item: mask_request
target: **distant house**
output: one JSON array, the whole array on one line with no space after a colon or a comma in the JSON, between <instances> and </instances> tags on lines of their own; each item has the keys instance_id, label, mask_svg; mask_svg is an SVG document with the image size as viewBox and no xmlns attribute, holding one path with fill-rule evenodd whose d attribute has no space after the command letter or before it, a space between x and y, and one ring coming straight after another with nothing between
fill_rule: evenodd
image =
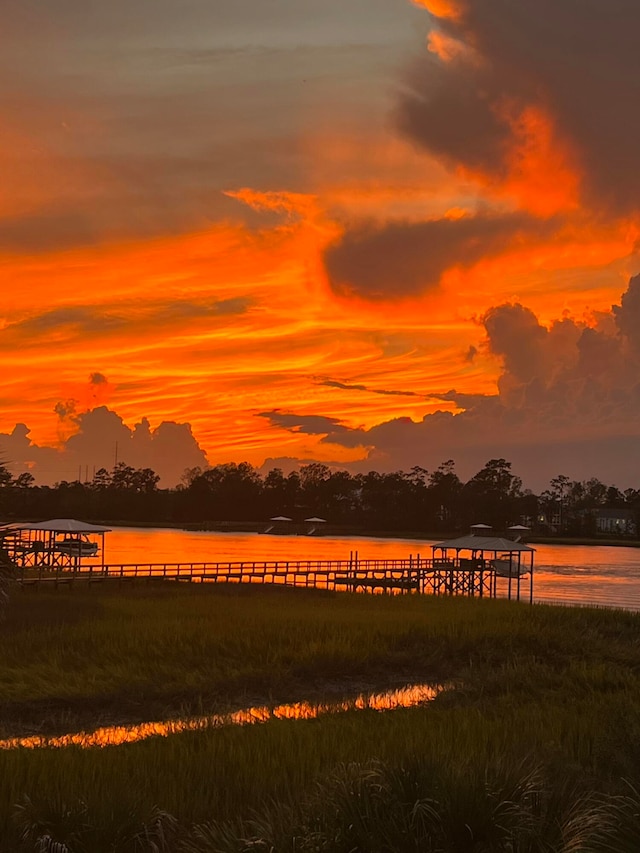
<instances>
[{"instance_id":1,"label":"distant house","mask_svg":"<svg viewBox=\"0 0 640 853\"><path fill-rule=\"evenodd\" d=\"M552 509L546 512L540 512L534 519L527 517L522 517L522 523L538 530L547 530L555 534L561 531L562 525L562 516L559 510Z\"/></svg>"},{"instance_id":2,"label":"distant house","mask_svg":"<svg viewBox=\"0 0 640 853\"><path fill-rule=\"evenodd\" d=\"M589 511L595 522L595 528L597 533L626 535L634 537L637 533L637 514L634 510L622 508L600 508Z\"/></svg>"}]
</instances>

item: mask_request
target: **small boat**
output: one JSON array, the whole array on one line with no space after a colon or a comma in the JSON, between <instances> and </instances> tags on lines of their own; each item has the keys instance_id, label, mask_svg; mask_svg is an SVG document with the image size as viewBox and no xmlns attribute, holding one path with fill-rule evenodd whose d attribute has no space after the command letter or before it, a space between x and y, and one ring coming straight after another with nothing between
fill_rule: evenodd
<instances>
[{"instance_id":1,"label":"small boat","mask_svg":"<svg viewBox=\"0 0 640 853\"><path fill-rule=\"evenodd\" d=\"M491 560L491 564L497 576L517 578L518 576L522 577L530 572L530 568L521 563L519 566L517 560L512 560L508 558L499 558Z\"/></svg>"},{"instance_id":2,"label":"small boat","mask_svg":"<svg viewBox=\"0 0 640 853\"><path fill-rule=\"evenodd\" d=\"M53 550L72 556L84 557L97 555L98 551L98 544L89 540L87 536L66 536L62 539L54 542Z\"/></svg>"}]
</instances>

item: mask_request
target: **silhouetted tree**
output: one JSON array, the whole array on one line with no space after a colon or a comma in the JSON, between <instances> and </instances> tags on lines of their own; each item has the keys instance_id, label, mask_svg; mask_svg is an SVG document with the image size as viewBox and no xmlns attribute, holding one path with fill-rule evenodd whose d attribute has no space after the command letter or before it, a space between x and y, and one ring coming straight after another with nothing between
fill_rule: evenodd
<instances>
[{"instance_id":1,"label":"silhouetted tree","mask_svg":"<svg viewBox=\"0 0 640 853\"><path fill-rule=\"evenodd\" d=\"M249 463L243 462L218 465L206 470L194 478L183 494L189 517L199 520L249 520L261 517L262 478Z\"/></svg>"},{"instance_id":2,"label":"silhouetted tree","mask_svg":"<svg viewBox=\"0 0 640 853\"><path fill-rule=\"evenodd\" d=\"M110 489L148 494L156 490L160 478L151 468L136 469L121 462L114 467L111 473Z\"/></svg>"},{"instance_id":3,"label":"silhouetted tree","mask_svg":"<svg viewBox=\"0 0 640 853\"><path fill-rule=\"evenodd\" d=\"M502 458L491 460L464 485L456 474L453 460L446 460L432 473L417 465L407 472L352 474L320 463L312 463L285 476L279 467L262 476L249 463L230 463L205 469L195 468L185 471L180 486L172 490L160 490L158 475L150 468L136 469L121 462L111 470L98 469L90 483L63 480L52 487L35 485L30 472L13 477L7 467L0 463L0 511L5 518L42 518L64 516L106 521L179 521L201 523L227 521L261 522L275 514L288 514L299 520L309 514L320 515L333 523L371 531L443 532L456 530L481 520L498 529L524 518L535 519L543 511L556 527L555 532L589 535L595 531L595 510L600 507L625 507L640 512L640 490L628 489L624 492L595 478L577 482L560 473L538 497L529 490L522 491L521 479L512 473L511 464Z\"/></svg>"},{"instance_id":4,"label":"silhouetted tree","mask_svg":"<svg viewBox=\"0 0 640 853\"><path fill-rule=\"evenodd\" d=\"M456 473L454 460L449 459L441 464L429 477L429 490L431 499L432 513L431 519L434 525L434 529L447 530L459 525L459 515L458 508L460 493L462 489L462 483Z\"/></svg>"},{"instance_id":5,"label":"silhouetted tree","mask_svg":"<svg viewBox=\"0 0 640 853\"><path fill-rule=\"evenodd\" d=\"M488 523L497 530L505 527L510 523L517 519L517 501L522 493L522 480L511 472L511 463L502 458L487 461L484 467L465 484L461 493L463 508L467 523L479 522Z\"/></svg>"},{"instance_id":6,"label":"silhouetted tree","mask_svg":"<svg viewBox=\"0 0 640 853\"><path fill-rule=\"evenodd\" d=\"M18 489L27 489L33 487L35 483L35 479L33 475L29 472L23 472L14 479L11 484L14 487Z\"/></svg>"}]
</instances>

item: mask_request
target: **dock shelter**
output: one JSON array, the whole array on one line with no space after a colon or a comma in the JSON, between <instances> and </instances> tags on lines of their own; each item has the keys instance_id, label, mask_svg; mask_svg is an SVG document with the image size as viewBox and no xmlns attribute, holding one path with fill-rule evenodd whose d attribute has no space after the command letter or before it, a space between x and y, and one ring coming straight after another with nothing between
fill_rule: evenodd
<instances>
[{"instance_id":1,"label":"dock shelter","mask_svg":"<svg viewBox=\"0 0 640 853\"><path fill-rule=\"evenodd\" d=\"M506 584L507 597L520 600L522 579L528 577L529 602L533 602L533 582L535 549L523 543L496 536L471 534L432 545L434 583L440 588L433 591L496 597L498 582Z\"/></svg>"},{"instance_id":2,"label":"dock shelter","mask_svg":"<svg viewBox=\"0 0 640 853\"><path fill-rule=\"evenodd\" d=\"M54 569L52 570L78 568L87 561L100 560L100 565L104 568L104 539L110 528L72 519L53 519L41 522L9 524L0 531L3 546L14 563L23 568Z\"/></svg>"}]
</instances>

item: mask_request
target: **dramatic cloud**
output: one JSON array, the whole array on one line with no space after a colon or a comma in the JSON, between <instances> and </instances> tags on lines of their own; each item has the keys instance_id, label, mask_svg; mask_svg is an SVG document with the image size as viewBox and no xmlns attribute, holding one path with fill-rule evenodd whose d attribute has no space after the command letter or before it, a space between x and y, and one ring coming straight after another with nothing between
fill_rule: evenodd
<instances>
[{"instance_id":1,"label":"dramatic cloud","mask_svg":"<svg viewBox=\"0 0 640 853\"><path fill-rule=\"evenodd\" d=\"M616 228L626 244L622 254L632 252L639 233L640 173L635 167L637 139L640 135L639 91L640 59L634 32L640 28L640 7L635 0L524 0L516 3L505 0L419 0L431 13L434 26L428 37L429 51L411 65L399 94L394 120L400 133L449 170L453 180L463 177L475 187L475 197L467 200L462 217L441 216L436 218L366 222L350 219L345 222L342 236L326 250L324 258L328 281L337 294L377 300L432 293L450 270L470 271L481 261L503 257L524 246L555 246L559 265L564 264L561 245L573 231L588 234L590 239L607 224ZM519 258L524 273L526 259ZM616 258L614 249L607 260Z\"/></svg>"},{"instance_id":2,"label":"dramatic cloud","mask_svg":"<svg viewBox=\"0 0 640 853\"><path fill-rule=\"evenodd\" d=\"M477 460L479 447L502 456L514 441L522 449L598 427L604 438L627 428L640 343L640 300L631 289L613 314L609 308L638 266L637 98L636 9L618 0L437 0L113 0L109 3L5 0L0 5L3 47L0 57L0 254L4 286L0 328L2 432L15 449L9 455L61 479L92 471L99 446L109 468L115 456L157 468L152 452L193 468L185 426L188 422L212 464L286 458L386 467L437 457L448 441ZM85 416L106 406L119 416Z\"/></svg>"},{"instance_id":3,"label":"dramatic cloud","mask_svg":"<svg viewBox=\"0 0 640 853\"><path fill-rule=\"evenodd\" d=\"M640 27L640 7L635 0L517 0L460 0L456 15L446 15L446 9L431 5L442 35L465 48L449 61L426 60L415 68L399 109L399 124L415 141L450 164L482 173L498 182L513 174L516 157L539 153L546 124L525 123L532 110L550 121L553 135L570 155L580 178L582 201L619 214L637 213L640 208L640 173L635 166L640 125L639 99L640 59L636 35Z\"/></svg>"},{"instance_id":4,"label":"dramatic cloud","mask_svg":"<svg viewBox=\"0 0 640 853\"><path fill-rule=\"evenodd\" d=\"M151 428L148 419L144 418L131 429L117 413L102 405L77 415L73 403L59 404L56 410L59 417L72 420L76 430L57 448L38 446L29 439L30 430L23 424L18 424L10 433L0 434L0 453L13 473L18 474L28 470L39 484L50 484L61 480L92 479L94 471L102 467L111 470L118 461L136 468L150 467L161 476L160 486L175 487L187 467L207 467L207 458L194 437L189 424L162 422L155 429Z\"/></svg>"}]
</instances>

